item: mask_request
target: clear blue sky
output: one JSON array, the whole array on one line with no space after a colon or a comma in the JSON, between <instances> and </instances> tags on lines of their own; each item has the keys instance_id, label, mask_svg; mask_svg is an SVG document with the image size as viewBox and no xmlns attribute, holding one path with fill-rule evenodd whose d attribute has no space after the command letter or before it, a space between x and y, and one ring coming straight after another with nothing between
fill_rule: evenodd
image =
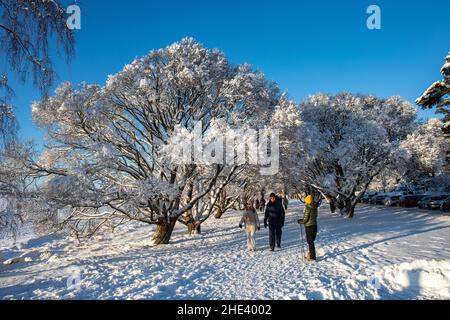
<instances>
[{"instance_id":1,"label":"clear blue sky","mask_svg":"<svg viewBox=\"0 0 450 320\"><path fill-rule=\"evenodd\" d=\"M409 1L401 0L284 1L244 0L221 1L209 0L177 0L167 1L139 0L116 1L102 0L86 0L79 3L82 11L82 29L77 31L76 58L68 65L58 60L59 83L64 80L104 84L108 75L119 71L136 57L147 54L150 50L163 47L186 36L192 36L207 47L220 49L225 52L232 63L250 63L280 85L295 101L301 101L311 94L318 92L334 93L344 91L377 95L381 97L400 95L412 102L433 82L442 79L439 71L450 48L450 0ZM34 138L38 144L42 144L42 134L32 125L30 103L39 98L39 93L29 85L15 87L17 95L15 100L23 138ZM372 4L380 5L382 12L382 29L374 31L366 29L366 8ZM420 115L425 118L435 116L433 111L421 111Z\"/></svg>"}]
</instances>

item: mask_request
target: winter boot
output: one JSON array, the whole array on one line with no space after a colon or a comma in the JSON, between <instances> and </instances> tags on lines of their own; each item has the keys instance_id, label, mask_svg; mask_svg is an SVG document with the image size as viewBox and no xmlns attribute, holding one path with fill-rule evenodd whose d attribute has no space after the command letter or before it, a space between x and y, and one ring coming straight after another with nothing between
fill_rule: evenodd
<instances>
[{"instance_id":1,"label":"winter boot","mask_svg":"<svg viewBox=\"0 0 450 320\"><path fill-rule=\"evenodd\" d=\"M304 258L309 262L315 261L317 260L312 258L311 259L310 254L306 255Z\"/></svg>"}]
</instances>

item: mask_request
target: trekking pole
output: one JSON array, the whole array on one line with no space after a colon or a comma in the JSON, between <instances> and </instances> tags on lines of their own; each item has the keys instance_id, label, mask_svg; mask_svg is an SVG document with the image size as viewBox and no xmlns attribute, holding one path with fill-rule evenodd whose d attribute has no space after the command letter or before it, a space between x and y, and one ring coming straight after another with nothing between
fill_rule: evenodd
<instances>
[{"instance_id":1,"label":"trekking pole","mask_svg":"<svg viewBox=\"0 0 450 320\"><path fill-rule=\"evenodd\" d=\"M302 260L304 264L305 262L304 245L303 226L300 223L300 242L301 248ZM301 198L299 199L304 205L304 201L301 200Z\"/></svg>"},{"instance_id":2,"label":"trekking pole","mask_svg":"<svg viewBox=\"0 0 450 320\"><path fill-rule=\"evenodd\" d=\"M301 241L301 249L302 259L304 263L305 261L305 257L304 244L303 227L304 226L300 225Z\"/></svg>"}]
</instances>

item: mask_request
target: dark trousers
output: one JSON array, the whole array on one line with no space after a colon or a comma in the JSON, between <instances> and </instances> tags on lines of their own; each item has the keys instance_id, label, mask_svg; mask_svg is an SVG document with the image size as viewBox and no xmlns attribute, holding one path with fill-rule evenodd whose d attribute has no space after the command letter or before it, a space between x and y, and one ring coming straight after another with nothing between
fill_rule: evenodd
<instances>
[{"instance_id":1,"label":"dark trousers","mask_svg":"<svg viewBox=\"0 0 450 320\"><path fill-rule=\"evenodd\" d=\"M275 248L275 244L279 247L281 246L282 228L282 226L280 225L270 225L269 223L269 240L270 248Z\"/></svg>"},{"instance_id":2,"label":"dark trousers","mask_svg":"<svg viewBox=\"0 0 450 320\"><path fill-rule=\"evenodd\" d=\"M315 244L314 244L317 234L317 225L315 226L311 226L305 227L306 235L306 240L308 244L309 250L309 256L310 258L315 260L316 258Z\"/></svg>"}]
</instances>

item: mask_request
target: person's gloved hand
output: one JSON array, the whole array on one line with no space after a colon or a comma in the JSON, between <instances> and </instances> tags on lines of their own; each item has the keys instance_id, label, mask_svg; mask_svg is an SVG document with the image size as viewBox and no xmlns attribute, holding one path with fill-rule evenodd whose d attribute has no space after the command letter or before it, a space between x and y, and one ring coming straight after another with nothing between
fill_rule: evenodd
<instances>
[{"instance_id":1,"label":"person's gloved hand","mask_svg":"<svg viewBox=\"0 0 450 320\"><path fill-rule=\"evenodd\" d=\"M257 230L258 228L258 232L260 230L260 226L258 226Z\"/></svg>"},{"instance_id":2,"label":"person's gloved hand","mask_svg":"<svg viewBox=\"0 0 450 320\"><path fill-rule=\"evenodd\" d=\"M242 228L244 226L241 224L239 224L239 228Z\"/></svg>"},{"instance_id":3,"label":"person's gloved hand","mask_svg":"<svg viewBox=\"0 0 450 320\"><path fill-rule=\"evenodd\" d=\"M298 221L298 224L301 224L302 219L298 219L297 223Z\"/></svg>"},{"instance_id":4,"label":"person's gloved hand","mask_svg":"<svg viewBox=\"0 0 450 320\"><path fill-rule=\"evenodd\" d=\"M264 228L267 228L267 223L264 223Z\"/></svg>"}]
</instances>

